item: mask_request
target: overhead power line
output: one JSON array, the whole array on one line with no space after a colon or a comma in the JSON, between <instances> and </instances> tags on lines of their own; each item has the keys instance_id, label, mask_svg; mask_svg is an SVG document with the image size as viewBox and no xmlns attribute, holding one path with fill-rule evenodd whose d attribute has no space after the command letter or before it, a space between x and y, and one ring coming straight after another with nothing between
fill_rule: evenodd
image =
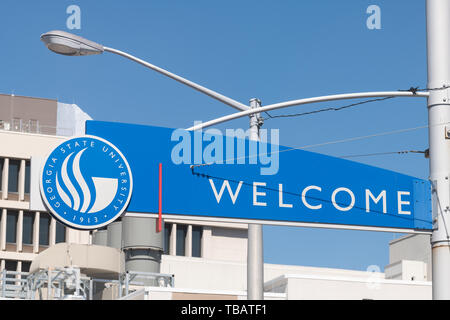
<instances>
[{"instance_id":1,"label":"overhead power line","mask_svg":"<svg viewBox=\"0 0 450 320\"><path fill-rule=\"evenodd\" d=\"M354 137L337 140L330 141L316 144L306 145L299 147L290 148L282 150L277 151L276 153L281 153L288 152L296 150L301 150L313 148L317 147L321 147L334 144L351 142L389 135L405 133L428 128L430 127L428 125L420 126L383 132L369 135L367 135ZM270 155L276 152L267 152L267 153L248 156L239 157L228 159L223 160L225 161L238 160L245 159L262 155ZM191 165L191 168L199 167L204 166L209 166L215 163L205 163L201 164ZM427 156L427 150L421 151L409 150L408 153L423 153ZM433 127L443 125L450 124L450 122L445 122L433 125ZM397 153L401 152L406 153L406 151L396 151L391 153ZM351 155L347 157L356 157Z\"/></svg>"},{"instance_id":2,"label":"overhead power line","mask_svg":"<svg viewBox=\"0 0 450 320\"><path fill-rule=\"evenodd\" d=\"M389 97L379 98L366 100L338 107L329 107L321 109L305 112L292 114L288 114L272 115L268 112L263 112L269 117L261 119L264 120L279 118L297 117L304 116L319 113L333 111L339 111L350 108L358 106L365 104L376 102L387 100L399 97L390 96ZM450 88L450 86L443 86L441 87L431 88L427 88L411 87L408 89L400 89L397 91L404 92L412 92L414 95L416 92L431 91L442 90Z\"/></svg>"},{"instance_id":3,"label":"overhead power line","mask_svg":"<svg viewBox=\"0 0 450 320\"><path fill-rule=\"evenodd\" d=\"M414 153L419 154L427 154L427 151L409 150L405 150L403 151L383 152L375 153L363 154L349 155L343 156L339 156L339 158L354 158L358 157L375 156L386 155L397 154L399 154L397 155Z\"/></svg>"},{"instance_id":4,"label":"overhead power line","mask_svg":"<svg viewBox=\"0 0 450 320\"><path fill-rule=\"evenodd\" d=\"M296 117L308 115L318 113L332 111L338 111L349 108L369 103L391 99L395 98L397 97L390 96L392 97L387 97L381 98L371 99L338 107L330 107L322 109L312 111L293 114L272 115L267 112L264 113L270 118L263 118L263 120L278 118Z\"/></svg>"},{"instance_id":5,"label":"overhead power line","mask_svg":"<svg viewBox=\"0 0 450 320\"><path fill-rule=\"evenodd\" d=\"M351 142L361 140L378 137L409 132L428 128L430 127L427 125L420 126L389 131L368 135L354 137L320 143L282 150L277 152L279 153L312 148L341 143ZM380 98L367 100L339 107L332 108L332 107L309 112L302 113L291 115L287 115L271 116L271 118L295 116L305 115L315 113L336 110L340 110L367 103L385 100L394 98L396 97L386 97L384 98ZM398 151L355 155L341 156L341 158L347 158L382 155L394 154L417 153L423 153L427 157L427 151L406 150L408 151ZM413 93L420 91L431 91L448 89L450 86L441 86L443 87L429 88L412 87L406 90L397 90L400 91L409 91ZM255 156L246 156L232 159L226 159L226 161L231 160L238 160L253 157ZM192 165L191 168L212 165L205 162L205 164ZM432 125L435 126L450 124L450 122L445 122ZM273 152L268 152L267 155L273 154Z\"/></svg>"}]
</instances>

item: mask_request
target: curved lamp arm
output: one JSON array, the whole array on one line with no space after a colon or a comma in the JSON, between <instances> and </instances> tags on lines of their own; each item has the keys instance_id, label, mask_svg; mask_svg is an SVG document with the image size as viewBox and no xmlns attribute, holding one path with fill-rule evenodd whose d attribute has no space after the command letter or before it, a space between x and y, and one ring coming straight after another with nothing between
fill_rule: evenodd
<instances>
[{"instance_id":1,"label":"curved lamp arm","mask_svg":"<svg viewBox=\"0 0 450 320\"><path fill-rule=\"evenodd\" d=\"M338 100L377 97L423 97L427 98L430 94L427 92L418 92L388 91L383 92L370 92L356 93L332 95L322 96L302 99L283 102L243 111L235 113L208 121L186 129L186 130L191 131L198 130L235 119L263 112L299 105L330 101Z\"/></svg>"},{"instance_id":2,"label":"curved lamp arm","mask_svg":"<svg viewBox=\"0 0 450 320\"><path fill-rule=\"evenodd\" d=\"M59 30L53 30L41 35L41 39L48 49L56 53L68 56L81 56L101 54L106 51L112 53L122 56L160 73L190 87L211 97L237 109L242 111L250 109L250 107L230 98L195 83L145 61L122 51L104 46L100 44L71 33Z\"/></svg>"},{"instance_id":3,"label":"curved lamp arm","mask_svg":"<svg viewBox=\"0 0 450 320\"><path fill-rule=\"evenodd\" d=\"M188 86L209 96L223 103L242 111L251 109L249 107L237 101L204 87L170 72L166 70L151 64L143 60L126 53L119 50L107 47L104 47L104 51L116 54L122 56L140 64L153 70L177 81Z\"/></svg>"}]
</instances>

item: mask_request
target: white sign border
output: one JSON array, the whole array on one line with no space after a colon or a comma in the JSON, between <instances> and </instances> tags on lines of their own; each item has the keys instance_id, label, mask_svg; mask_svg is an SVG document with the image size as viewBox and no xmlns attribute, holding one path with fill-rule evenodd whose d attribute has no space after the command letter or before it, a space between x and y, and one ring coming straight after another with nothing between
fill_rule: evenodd
<instances>
[{"instance_id":1,"label":"white sign border","mask_svg":"<svg viewBox=\"0 0 450 320\"><path fill-rule=\"evenodd\" d=\"M390 233L420 234L432 234L432 230L425 230L382 227L366 226L350 225L338 224L312 223L284 221L242 219L236 218L209 217L201 216L170 214L162 214L162 219L183 220L212 222L229 223L252 224L258 224L280 226L306 227L311 228L334 229L354 230L363 231L392 232ZM124 216L137 217L143 217L158 218L158 213L148 213L126 212Z\"/></svg>"}]
</instances>

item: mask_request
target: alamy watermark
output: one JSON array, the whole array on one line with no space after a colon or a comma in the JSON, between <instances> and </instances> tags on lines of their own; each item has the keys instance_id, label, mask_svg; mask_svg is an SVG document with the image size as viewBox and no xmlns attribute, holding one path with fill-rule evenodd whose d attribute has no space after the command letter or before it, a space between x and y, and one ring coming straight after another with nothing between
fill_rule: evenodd
<instances>
[{"instance_id":1,"label":"alamy watermark","mask_svg":"<svg viewBox=\"0 0 450 320\"><path fill-rule=\"evenodd\" d=\"M366 13L371 15L367 18L366 23L366 25L369 30L377 30L381 29L381 10L379 6L377 5L371 5L366 9Z\"/></svg>"},{"instance_id":2,"label":"alamy watermark","mask_svg":"<svg viewBox=\"0 0 450 320\"><path fill-rule=\"evenodd\" d=\"M177 129L172 132L171 140L177 142L172 149L171 156L173 164L189 164L193 165L208 164L249 164L260 165L260 171L261 175L274 175L278 173L279 167L279 129L259 129L260 142L250 139L251 136L250 129L245 130L241 129L226 129L224 134L218 129L197 130L192 132L187 131L184 129ZM197 120L194 125L201 124Z\"/></svg>"},{"instance_id":3,"label":"alamy watermark","mask_svg":"<svg viewBox=\"0 0 450 320\"><path fill-rule=\"evenodd\" d=\"M76 29L81 29L81 10L79 6L77 5L71 5L66 8L66 13L70 15L69 16L66 21L66 27L71 30Z\"/></svg>"},{"instance_id":4,"label":"alamy watermark","mask_svg":"<svg viewBox=\"0 0 450 320\"><path fill-rule=\"evenodd\" d=\"M367 288L373 290L377 290L381 288L381 280L383 279L383 275L381 272L381 268L377 265L369 265L366 270L369 274L366 280L366 284Z\"/></svg>"}]
</instances>

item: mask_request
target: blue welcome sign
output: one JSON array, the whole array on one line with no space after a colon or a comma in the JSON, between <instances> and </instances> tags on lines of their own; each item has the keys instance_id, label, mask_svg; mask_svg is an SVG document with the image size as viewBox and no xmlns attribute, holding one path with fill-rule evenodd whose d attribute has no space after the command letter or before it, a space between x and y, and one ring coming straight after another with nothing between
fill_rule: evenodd
<instances>
[{"instance_id":1,"label":"blue welcome sign","mask_svg":"<svg viewBox=\"0 0 450 320\"><path fill-rule=\"evenodd\" d=\"M133 173L133 194L126 211L136 213L158 213L160 202L159 165L162 164L162 208L163 218L173 215L226 219L259 223L305 224L326 226L360 226L368 228L386 228L428 231L432 229L431 206L431 189L428 181L351 161L302 150L290 150L286 147L257 143L248 140L204 133L182 132L168 128L93 121L87 121L86 133L102 138L114 144L125 156ZM217 161L213 162L195 159L198 150L203 150L206 157ZM276 153L278 157L277 164L268 164L267 156ZM250 160L262 154L261 149L266 154L266 162ZM250 151L244 157L237 157L239 148L246 148ZM218 146L230 146L229 150L218 156Z\"/></svg>"}]
</instances>

